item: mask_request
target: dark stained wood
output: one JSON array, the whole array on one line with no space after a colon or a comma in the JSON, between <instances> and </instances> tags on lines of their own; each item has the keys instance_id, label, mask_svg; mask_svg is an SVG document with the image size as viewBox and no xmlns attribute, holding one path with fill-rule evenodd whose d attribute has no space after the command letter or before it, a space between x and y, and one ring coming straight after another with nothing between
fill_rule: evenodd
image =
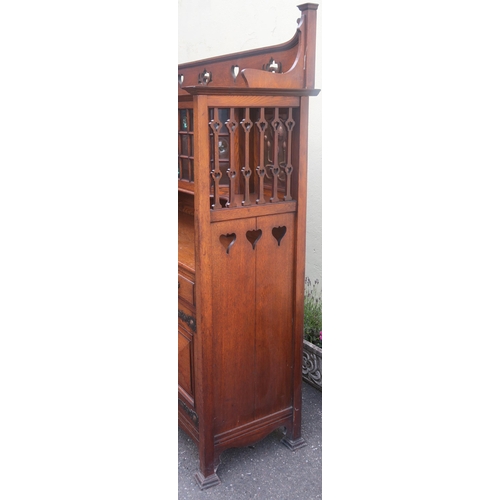
<instances>
[{"instance_id":1,"label":"dark stained wood","mask_svg":"<svg viewBox=\"0 0 500 500\"><path fill-rule=\"evenodd\" d=\"M216 471L222 452L230 447L251 445L282 426L287 430L282 443L293 450L305 444L301 434L301 388L307 175L308 99L320 91L313 88L317 4L303 4L299 6L302 14L295 37L286 44L179 65L179 74L184 76L179 84L179 165L185 162L178 183L178 347L179 425L197 442L200 466L195 478L202 490L220 484ZM275 62L282 72L272 73L266 69ZM181 126L188 112L190 131ZM236 78L231 71L236 64L240 70ZM209 75L204 82L198 76L206 71Z\"/></svg>"}]
</instances>

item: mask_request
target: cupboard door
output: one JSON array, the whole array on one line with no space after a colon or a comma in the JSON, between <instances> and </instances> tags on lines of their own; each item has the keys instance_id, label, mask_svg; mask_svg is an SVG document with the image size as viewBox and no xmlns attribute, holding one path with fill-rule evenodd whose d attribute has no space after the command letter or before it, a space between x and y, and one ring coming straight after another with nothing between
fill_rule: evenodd
<instances>
[{"instance_id":1,"label":"cupboard door","mask_svg":"<svg viewBox=\"0 0 500 500\"><path fill-rule=\"evenodd\" d=\"M255 226L255 218L249 218L212 223L211 253L213 305L212 311L214 338L214 392L216 399L216 410L217 416L216 433L220 433L253 420L254 412L254 399L256 378L254 357L255 345L255 250L259 243L259 234Z\"/></svg>"},{"instance_id":2,"label":"cupboard door","mask_svg":"<svg viewBox=\"0 0 500 500\"><path fill-rule=\"evenodd\" d=\"M255 400L256 402L255 417L259 418L286 408L292 404L292 383L291 368L293 364L293 319L295 234L295 219L294 214L267 215L257 218L257 227L262 230L262 237L256 248L255 263L256 284L255 351L255 372L258 377Z\"/></svg>"},{"instance_id":3,"label":"cupboard door","mask_svg":"<svg viewBox=\"0 0 500 500\"><path fill-rule=\"evenodd\" d=\"M292 405L293 335L294 295L295 215L290 213L212 223L212 248L211 255L213 306L215 392L217 404L218 426L216 430L221 433L288 408Z\"/></svg>"}]
</instances>

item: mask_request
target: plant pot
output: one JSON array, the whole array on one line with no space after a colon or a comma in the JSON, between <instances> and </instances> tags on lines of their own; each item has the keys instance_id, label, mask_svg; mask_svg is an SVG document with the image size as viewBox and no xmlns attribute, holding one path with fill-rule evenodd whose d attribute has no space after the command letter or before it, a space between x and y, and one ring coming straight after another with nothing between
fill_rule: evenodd
<instances>
[{"instance_id":1,"label":"plant pot","mask_svg":"<svg viewBox=\"0 0 500 500\"><path fill-rule=\"evenodd\" d=\"M322 349L304 339L303 344L302 379L314 387L321 391L322 389Z\"/></svg>"}]
</instances>

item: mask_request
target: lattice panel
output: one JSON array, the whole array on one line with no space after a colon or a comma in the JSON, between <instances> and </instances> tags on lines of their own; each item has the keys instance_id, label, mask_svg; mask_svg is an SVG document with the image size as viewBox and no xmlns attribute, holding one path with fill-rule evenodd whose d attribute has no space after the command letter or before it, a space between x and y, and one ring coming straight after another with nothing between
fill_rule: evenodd
<instances>
[{"instance_id":1,"label":"lattice panel","mask_svg":"<svg viewBox=\"0 0 500 500\"><path fill-rule=\"evenodd\" d=\"M210 120L208 128L210 136L211 158L210 165L212 209L216 209L284 202L294 200L294 174L296 174L296 163L293 144L297 109L292 107L284 108L245 107L241 108L215 108L210 108Z\"/></svg>"}]
</instances>

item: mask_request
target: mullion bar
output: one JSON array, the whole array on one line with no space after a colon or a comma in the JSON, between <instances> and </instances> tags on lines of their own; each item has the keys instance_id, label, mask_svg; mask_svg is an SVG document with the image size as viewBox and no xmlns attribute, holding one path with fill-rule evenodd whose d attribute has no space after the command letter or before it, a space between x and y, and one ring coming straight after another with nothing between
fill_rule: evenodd
<instances>
[{"instance_id":1,"label":"mullion bar","mask_svg":"<svg viewBox=\"0 0 500 500\"><path fill-rule=\"evenodd\" d=\"M270 202L279 202L278 193L278 179L280 171L279 162L279 128L281 123L279 117L279 109L277 106L275 109L275 116L272 125L274 130L273 139L273 164L271 168L271 171L273 175L272 182L273 180L272 192L272 196Z\"/></svg>"},{"instance_id":2,"label":"mullion bar","mask_svg":"<svg viewBox=\"0 0 500 500\"><path fill-rule=\"evenodd\" d=\"M250 119L250 108L246 107L245 110L245 116L241 123L246 136L244 137L245 143L245 161L243 169L242 167L242 172L244 179L244 198L241 204L247 206L251 205L249 187L250 183L249 181L251 174L250 163L249 159L250 143L250 130L253 124Z\"/></svg>"},{"instance_id":3,"label":"mullion bar","mask_svg":"<svg viewBox=\"0 0 500 500\"><path fill-rule=\"evenodd\" d=\"M219 141L219 132L221 125L219 118L219 108L213 108L214 115L214 119L210 122L210 126L213 132L213 136L214 146L213 150L214 158L214 168L211 173L214 183L214 202L212 206L213 209L218 209L223 207L220 202L219 185L221 177L220 163L219 160L219 149L218 145Z\"/></svg>"}]
</instances>

